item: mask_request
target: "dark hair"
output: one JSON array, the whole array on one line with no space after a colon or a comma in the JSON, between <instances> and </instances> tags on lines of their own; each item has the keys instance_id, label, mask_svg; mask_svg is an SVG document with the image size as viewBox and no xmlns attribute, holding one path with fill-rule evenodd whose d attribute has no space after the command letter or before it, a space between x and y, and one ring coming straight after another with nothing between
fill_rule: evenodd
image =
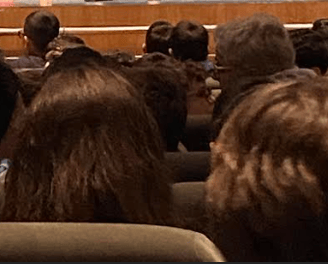
<instances>
[{"instance_id":1,"label":"dark hair","mask_svg":"<svg viewBox=\"0 0 328 264\"><path fill-rule=\"evenodd\" d=\"M170 57L165 61L160 61L157 63L152 63L150 58L148 61L139 61L138 68L137 66L130 69L126 69L125 74L128 79L135 85L144 96L146 103L152 111L159 125L162 137L168 151L176 151L179 142L181 138L186 124L187 110L186 93L188 89L188 83L183 71L179 68L175 68L176 64L170 62ZM152 54L147 56L156 56L156 52ZM161 56L165 56L163 53Z\"/></svg>"},{"instance_id":2,"label":"dark hair","mask_svg":"<svg viewBox=\"0 0 328 264\"><path fill-rule=\"evenodd\" d=\"M135 61L135 57L133 53L128 52L124 51L116 50L115 51L111 51L104 55L104 57L108 62L109 64L113 65L112 67L118 68L117 67L117 66L115 67L115 64L125 67L132 67Z\"/></svg>"},{"instance_id":3,"label":"dark hair","mask_svg":"<svg viewBox=\"0 0 328 264\"><path fill-rule=\"evenodd\" d=\"M40 10L31 13L26 17L24 25L24 33L34 44L39 51L45 52L48 44L50 42L59 35L60 23L57 17L52 13L44 10Z\"/></svg>"},{"instance_id":4,"label":"dark hair","mask_svg":"<svg viewBox=\"0 0 328 264\"><path fill-rule=\"evenodd\" d=\"M211 94L211 90L210 88L206 86L206 79L208 76L208 74L201 63L190 60L188 60L182 63L182 67L184 70L186 74L188 80L190 84L189 87L188 94L189 96L193 96L207 98Z\"/></svg>"},{"instance_id":5,"label":"dark hair","mask_svg":"<svg viewBox=\"0 0 328 264\"><path fill-rule=\"evenodd\" d=\"M153 67L161 66L165 67L178 69L181 68L181 62L177 60L172 57L167 55L160 52L155 52L151 53L148 53L143 55L142 57L135 61L134 66L142 67L155 66Z\"/></svg>"},{"instance_id":6,"label":"dark hair","mask_svg":"<svg viewBox=\"0 0 328 264\"><path fill-rule=\"evenodd\" d=\"M8 128L14 109L15 109L18 92L21 88L21 82L17 76L10 67L3 62L0 62L0 111L1 115L0 120L1 118L0 127L0 140L2 139L6 132Z\"/></svg>"},{"instance_id":7,"label":"dark hair","mask_svg":"<svg viewBox=\"0 0 328 264\"><path fill-rule=\"evenodd\" d=\"M182 62L177 60L172 57L165 55L161 53L155 52L156 53L146 54L143 57L136 61L135 66L142 67L162 67L171 69L179 73L180 79L183 83L184 89L186 92L186 96L187 112L192 114L196 112L203 111L209 111L211 110L206 108L206 105L201 105L201 111L200 109L200 105L198 100L206 100L211 93L211 88L206 85L206 79L208 76L208 74L201 63L189 60Z\"/></svg>"},{"instance_id":8,"label":"dark hair","mask_svg":"<svg viewBox=\"0 0 328 264\"><path fill-rule=\"evenodd\" d=\"M195 21L191 21L181 20L173 29L170 44L173 52L173 56L179 60L184 61L190 59L196 61L203 61L207 59L208 51L208 46L209 38L208 33L204 26L199 23Z\"/></svg>"},{"instance_id":9,"label":"dark hair","mask_svg":"<svg viewBox=\"0 0 328 264\"><path fill-rule=\"evenodd\" d=\"M155 21L148 29L146 35L146 49L147 53L160 52L164 54L169 55L169 42L171 35L173 27L171 23L167 21L159 20L160 21Z\"/></svg>"},{"instance_id":10,"label":"dark hair","mask_svg":"<svg viewBox=\"0 0 328 264\"><path fill-rule=\"evenodd\" d=\"M292 41L293 45L296 43L303 41L303 39L305 36L313 34L313 30L308 28L299 28L297 29L292 29L288 31L289 36Z\"/></svg>"},{"instance_id":11,"label":"dark hair","mask_svg":"<svg viewBox=\"0 0 328 264\"><path fill-rule=\"evenodd\" d=\"M13 165L6 176L5 189L5 202L0 219L7 221L30 221L125 222L161 224L169 222L170 180L165 168L163 151L157 125L144 103L128 82L118 75L105 68L80 65L80 67L67 69L50 76L30 106L21 127L21 139L14 153Z\"/></svg>"},{"instance_id":12,"label":"dark hair","mask_svg":"<svg viewBox=\"0 0 328 264\"><path fill-rule=\"evenodd\" d=\"M321 18L323 19L318 19L313 22L313 25L312 30L319 30L324 29L328 27L328 18Z\"/></svg>"},{"instance_id":13,"label":"dark hair","mask_svg":"<svg viewBox=\"0 0 328 264\"><path fill-rule=\"evenodd\" d=\"M295 62L298 67L303 68L309 68L318 67L323 75L327 72L328 64L328 43L323 35L325 32L318 31L314 31L310 29L304 30L297 32L292 32L290 35L293 42L294 48L296 53L296 57Z\"/></svg>"},{"instance_id":14,"label":"dark hair","mask_svg":"<svg viewBox=\"0 0 328 264\"><path fill-rule=\"evenodd\" d=\"M78 68L82 65L87 65L92 67L97 65L106 66L108 63L106 59L98 52L88 47L82 46L81 47L69 48L65 49L63 53L59 57L55 57L54 59L46 69L43 74L43 79L47 79L48 77L64 70Z\"/></svg>"},{"instance_id":15,"label":"dark hair","mask_svg":"<svg viewBox=\"0 0 328 264\"><path fill-rule=\"evenodd\" d=\"M186 88L187 94L193 95L200 97L207 97L210 92L207 87L203 86L199 87L199 84L196 88L195 83L197 82L205 84L205 80L208 75L206 71L201 63L189 60L182 62L175 59L174 58L158 52L155 52L151 54L146 54L141 58L137 60L134 64L134 66L143 67L161 67L173 69L179 72L186 77L183 77L185 83L186 81L190 84Z\"/></svg>"},{"instance_id":16,"label":"dark hair","mask_svg":"<svg viewBox=\"0 0 328 264\"><path fill-rule=\"evenodd\" d=\"M75 35L67 33L62 33L64 34L60 34L58 38L58 41L61 41L68 44L85 45L86 45L85 41L81 38Z\"/></svg>"},{"instance_id":17,"label":"dark hair","mask_svg":"<svg viewBox=\"0 0 328 264\"><path fill-rule=\"evenodd\" d=\"M309 261L323 258L327 261L327 256L317 252L324 249L327 253L326 237L327 219L327 201L328 181L327 177L328 163L328 84L326 80L317 78L309 81L274 84L258 89L244 99L233 111L212 148L212 171L206 186L207 194L207 202L212 213L219 226L230 219L236 220L254 236L258 239L259 244L262 237L262 247L268 246L266 253L260 250L266 260L277 261ZM219 232L211 230L221 246L225 247L222 237L217 236ZM233 256L233 248L229 248L231 255L227 256L228 260L233 261L239 256ZM224 225L220 226L224 234ZM244 251L240 250L236 254Z\"/></svg>"},{"instance_id":18,"label":"dark hair","mask_svg":"<svg viewBox=\"0 0 328 264\"><path fill-rule=\"evenodd\" d=\"M54 58L59 56L62 54L65 49L71 48L75 48L83 46L87 46L86 45L83 39L74 35L68 34L62 34L60 35L49 43L48 44L46 49L46 53L45 57L46 61L52 62Z\"/></svg>"}]
</instances>

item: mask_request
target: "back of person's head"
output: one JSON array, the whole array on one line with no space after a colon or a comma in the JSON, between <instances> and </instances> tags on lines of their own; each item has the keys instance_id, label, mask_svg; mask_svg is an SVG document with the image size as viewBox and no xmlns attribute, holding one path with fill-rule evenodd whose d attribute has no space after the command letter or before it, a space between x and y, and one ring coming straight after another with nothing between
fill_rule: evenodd
<instances>
[{"instance_id":1,"label":"back of person's head","mask_svg":"<svg viewBox=\"0 0 328 264\"><path fill-rule=\"evenodd\" d=\"M190 59L196 61L203 61L207 59L208 54L208 50L209 36L207 31L204 26L199 23L195 21L191 21L181 20L173 29L172 34L170 42L170 46L174 57L182 61Z\"/></svg>"},{"instance_id":2,"label":"back of person's head","mask_svg":"<svg viewBox=\"0 0 328 264\"><path fill-rule=\"evenodd\" d=\"M239 102L243 96L261 84L272 82L269 77L280 72L294 68L295 52L287 31L277 18L268 14L255 14L255 15L242 19L229 22L216 28L214 35L216 44L216 62L218 66L223 66L219 74L221 93L217 99L213 110L214 130L215 135L221 128L223 123L231 111Z\"/></svg>"},{"instance_id":3,"label":"back of person's head","mask_svg":"<svg viewBox=\"0 0 328 264\"><path fill-rule=\"evenodd\" d=\"M43 74L43 79L46 79L50 76L62 71L70 69L74 69L78 68L82 65L87 65L92 67L96 65L107 66L108 62L100 53L88 47L84 46L80 46L78 47L65 49L61 55L57 57L56 56L46 69Z\"/></svg>"},{"instance_id":4,"label":"back of person's head","mask_svg":"<svg viewBox=\"0 0 328 264\"><path fill-rule=\"evenodd\" d=\"M205 80L207 76L207 74L204 68L200 62L189 60L182 62L177 60L170 56L165 55L161 53L156 52L151 54L146 54L141 58L135 62L134 66L143 67L160 67L169 68L180 73L180 79L189 84L184 86L187 93L187 112L193 114L198 111L199 107L203 108L206 104L200 106L197 102L197 108L195 102L199 99L201 100L206 99L210 96L211 92L210 88L206 86Z\"/></svg>"},{"instance_id":5,"label":"back of person's head","mask_svg":"<svg viewBox=\"0 0 328 264\"><path fill-rule=\"evenodd\" d=\"M316 30L314 31L318 30L327 29L328 25L328 19L326 18L321 18L323 19L318 19L313 22L312 30Z\"/></svg>"},{"instance_id":6,"label":"back of person's head","mask_svg":"<svg viewBox=\"0 0 328 264\"><path fill-rule=\"evenodd\" d=\"M248 96L236 107L223 127L220 134L211 147L212 157L212 172L207 183L207 202L218 224L234 219L250 232L260 244L262 239L262 251L267 245L266 252L260 251L265 260L288 261L306 261L327 260L327 256L321 250L328 251L325 243L327 232L327 202L328 180L327 176L328 164L328 85L327 80L317 78L309 81L282 83L270 85L257 90ZM234 261L243 250L228 249L230 261ZM224 247L224 241L217 235L218 243Z\"/></svg>"},{"instance_id":7,"label":"back of person's head","mask_svg":"<svg viewBox=\"0 0 328 264\"><path fill-rule=\"evenodd\" d=\"M261 13L239 20L231 21L226 24L218 26L215 31L216 51L217 62L222 66L231 67L234 72L238 72L239 75L256 76L270 75L283 70L294 67L294 51L292 43L289 38L287 31L277 18L268 14Z\"/></svg>"},{"instance_id":8,"label":"back of person's head","mask_svg":"<svg viewBox=\"0 0 328 264\"><path fill-rule=\"evenodd\" d=\"M186 76L188 82L191 83L197 81L204 83L207 76L206 71L200 62L196 62L191 60L189 60L182 62L170 56L157 52L150 54L146 54L141 58L137 60L134 64L134 66L143 67L163 67L178 70L181 74ZM189 85L186 92L190 92L199 96L203 96L203 95L208 92L203 89L193 89L196 87Z\"/></svg>"},{"instance_id":9,"label":"back of person's head","mask_svg":"<svg viewBox=\"0 0 328 264\"><path fill-rule=\"evenodd\" d=\"M100 66L80 65L80 67L65 69L50 76L31 104L21 124L20 140L15 150L12 166L6 176L5 189L5 202L1 215L3 221L38 221L111 222L162 223L169 221L169 204L170 196L169 177L165 168L163 150L157 124L142 99L135 90L125 79L109 70Z\"/></svg>"},{"instance_id":10,"label":"back of person's head","mask_svg":"<svg viewBox=\"0 0 328 264\"><path fill-rule=\"evenodd\" d=\"M298 67L303 68L309 68L315 70L319 74L323 75L327 72L328 64L328 42L324 36L325 32L323 31L316 31L309 29L299 29L301 30L291 32L290 36L293 43L296 54L295 63Z\"/></svg>"},{"instance_id":11,"label":"back of person's head","mask_svg":"<svg viewBox=\"0 0 328 264\"><path fill-rule=\"evenodd\" d=\"M11 68L3 62L0 62L0 120L1 118L0 127L0 141L8 129L8 128L16 103L18 91L21 89L21 83L17 75L13 72Z\"/></svg>"},{"instance_id":12,"label":"back of person's head","mask_svg":"<svg viewBox=\"0 0 328 264\"><path fill-rule=\"evenodd\" d=\"M62 43L66 44L66 42L69 46L69 44L74 45L72 44L79 45L85 46L86 45L85 41L81 38L75 35L67 33L65 33L60 35L59 34L58 41L64 42Z\"/></svg>"},{"instance_id":13,"label":"back of person's head","mask_svg":"<svg viewBox=\"0 0 328 264\"><path fill-rule=\"evenodd\" d=\"M139 61L138 66L126 70L125 74L130 81L132 83L138 88L145 98L146 103L152 111L159 125L162 137L168 151L176 151L184 130L186 122L187 110L186 93L188 89L188 83L186 77L181 69L177 68L175 63L170 64L170 57L166 62L151 63L152 59L143 62ZM157 56L154 52L152 56Z\"/></svg>"},{"instance_id":14,"label":"back of person's head","mask_svg":"<svg viewBox=\"0 0 328 264\"><path fill-rule=\"evenodd\" d=\"M161 20L157 21L156 21L152 24L150 26L147 31L146 36L144 51L147 53L160 52L164 54L169 55L169 42L171 35L173 27L171 23L167 21Z\"/></svg>"},{"instance_id":15,"label":"back of person's head","mask_svg":"<svg viewBox=\"0 0 328 264\"><path fill-rule=\"evenodd\" d=\"M40 10L30 13L26 18L24 24L24 34L33 45L33 46L38 52L43 53L46 51L47 45L59 35L60 23L57 17L52 13L44 10Z\"/></svg>"},{"instance_id":16,"label":"back of person's head","mask_svg":"<svg viewBox=\"0 0 328 264\"><path fill-rule=\"evenodd\" d=\"M313 30L308 28L299 28L295 29L292 29L288 31L289 36L292 41L292 42L294 46L294 43L302 42L305 36L314 34L313 33Z\"/></svg>"},{"instance_id":17,"label":"back of person's head","mask_svg":"<svg viewBox=\"0 0 328 264\"><path fill-rule=\"evenodd\" d=\"M142 67L147 67L152 66L156 67L158 66L167 68L171 68L179 70L182 66L182 63L172 57L167 55L160 52L152 52L154 53L149 53L145 54L140 58L134 62L133 66Z\"/></svg>"},{"instance_id":18,"label":"back of person's head","mask_svg":"<svg viewBox=\"0 0 328 264\"><path fill-rule=\"evenodd\" d=\"M60 35L48 44L46 48L46 53L45 57L46 61L51 62L52 62L54 58L60 56L63 52L65 50L69 48L74 48L86 46L86 45L83 39L77 36L70 34L65 33Z\"/></svg>"},{"instance_id":19,"label":"back of person's head","mask_svg":"<svg viewBox=\"0 0 328 264\"><path fill-rule=\"evenodd\" d=\"M116 51L111 51L105 54L104 57L108 62L109 64L113 65L114 68L115 66L115 64L125 67L132 67L135 61L135 57L133 53L125 51L115 50Z\"/></svg>"}]
</instances>

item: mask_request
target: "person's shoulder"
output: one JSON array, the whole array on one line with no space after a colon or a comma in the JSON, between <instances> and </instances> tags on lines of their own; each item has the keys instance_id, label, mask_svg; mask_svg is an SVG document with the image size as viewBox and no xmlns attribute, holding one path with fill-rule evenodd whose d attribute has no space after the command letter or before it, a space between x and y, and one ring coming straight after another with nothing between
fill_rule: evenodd
<instances>
[{"instance_id":1,"label":"person's shoulder","mask_svg":"<svg viewBox=\"0 0 328 264\"><path fill-rule=\"evenodd\" d=\"M44 67L46 62L45 61L43 58L35 56L22 56L15 59L6 59L6 61L5 62L10 66L15 69L32 68L42 68Z\"/></svg>"},{"instance_id":2,"label":"person's shoulder","mask_svg":"<svg viewBox=\"0 0 328 264\"><path fill-rule=\"evenodd\" d=\"M273 81L273 82L290 81L294 81L308 79L316 78L318 76L317 75L312 69L294 67L294 68L285 70L277 73L271 76L270 76Z\"/></svg>"}]
</instances>

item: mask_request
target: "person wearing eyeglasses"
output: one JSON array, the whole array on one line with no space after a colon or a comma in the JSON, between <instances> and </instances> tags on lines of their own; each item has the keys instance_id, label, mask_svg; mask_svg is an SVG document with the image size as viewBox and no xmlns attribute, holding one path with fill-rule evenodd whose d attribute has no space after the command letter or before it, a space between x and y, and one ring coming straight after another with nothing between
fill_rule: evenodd
<instances>
[{"instance_id":1,"label":"person wearing eyeglasses","mask_svg":"<svg viewBox=\"0 0 328 264\"><path fill-rule=\"evenodd\" d=\"M45 56L48 50L47 48L50 42L54 40L59 35L60 23L57 17L52 13L44 10L40 10L30 13L26 18L24 24L23 30L19 31L18 36L23 39L24 45L24 55L20 57L16 60L7 60L6 62L13 68L43 68L46 62L45 60Z\"/></svg>"},{"instance_id":2,"label":"person wearing eyeglasses","mask_svg":"<svg viewBox=\"0 0 328 264\"><path fill-rule=\"evenodd\" d=\"M267 83L278 82L294 79L305 78L312 78L316 76L315 72L309 69L300 69L295 64L295 52L287 31L277 17L263 13L258 14L242 19L229 22L216 28L214 35L216 46L216 58L217 70L219 73L220 87L222 91L215 103L212 120L214 125L213 137L216 137L220 132L223 125L232 111L246 95L257 89L258 85Z\"/></svg>"}]
</instances>

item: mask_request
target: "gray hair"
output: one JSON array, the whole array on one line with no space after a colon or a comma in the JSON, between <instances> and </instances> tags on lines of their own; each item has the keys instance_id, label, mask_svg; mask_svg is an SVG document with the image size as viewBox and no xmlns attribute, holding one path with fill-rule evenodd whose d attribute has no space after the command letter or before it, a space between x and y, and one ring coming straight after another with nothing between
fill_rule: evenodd
<instances>
[{"instance_id":1,"label":"gray hair","mask_svg":"<svg viewBox=\"0 0 328 264\"><path fill-rule=\"evenodd\" d=\"M233 67L234 71L247 76L256 76L270 75L283 70L291 68L294 66L295 55L292 43L289 38L287 31L281 23L278 18L271 15L259 13L245 19L232 21L226 24L218 26L215 31L216 51L217 58L222 65Z\"/></svg>"}]
</instances>

